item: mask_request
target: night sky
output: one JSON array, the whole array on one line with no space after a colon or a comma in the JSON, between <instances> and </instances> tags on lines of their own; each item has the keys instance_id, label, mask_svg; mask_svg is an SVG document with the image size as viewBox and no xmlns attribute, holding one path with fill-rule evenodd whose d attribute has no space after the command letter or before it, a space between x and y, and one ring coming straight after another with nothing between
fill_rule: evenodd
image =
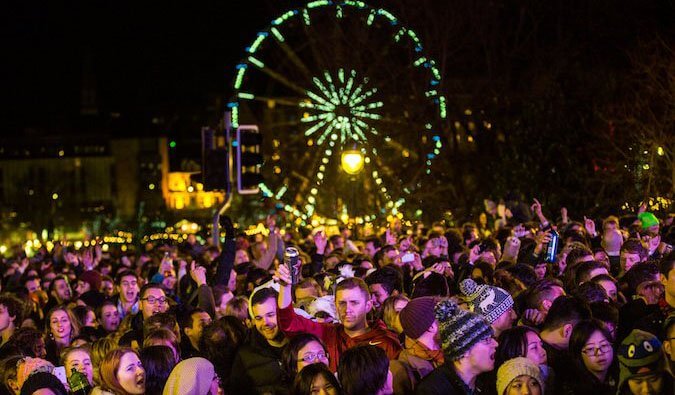
<instances>
[{"instance_id":1,"label":"night sky","mask_svg":"<svg viewBox=\"0 0 675 395\"><path fill-rule=\"evenodd\" d=\"M132 128L119 127L114 133L145 134L185 134L185 128L205 117L204 109L214 105L216 98L228 96L235 65L243 54L244 48L267 23L283 9L299 2L257 0L253 1L230 0L199 3L187 2L154 2L150 5L135 1L95 2L16 2L8 14L8 52L12 55L5 58L8 76L4 90L9 95L7 113L2 118L0 130L4 136L34 131L61 134L77 134L87 129L80 118L80 90L86 77L88 86L95 86L99 115L93 125L107 125L111 113L121 113L118 123ZM163 121L154 125L147 122L155 116L164 117ZM217 111L212 110L212 119Z\"/></svg>"}]
</instances>

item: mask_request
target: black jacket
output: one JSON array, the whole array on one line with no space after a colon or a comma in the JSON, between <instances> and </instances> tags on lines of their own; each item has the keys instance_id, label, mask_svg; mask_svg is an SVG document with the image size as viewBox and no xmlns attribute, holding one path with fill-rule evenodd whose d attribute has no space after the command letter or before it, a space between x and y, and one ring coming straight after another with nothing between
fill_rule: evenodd
<instances>
[{"instance_id":1,"label":"black jacket","mask_svg":"<svg viewBox=\"0 0 675 395\"><path fill-rule=\"evenodd\" d=\"M435 369L424 378L418 385L415 392L416 395L471 395L482 394L490 383L486 382L483 375L479 376L476 381L476 388L472 391L462 380L456 373L450 362L447 362ZM491 385L496 386L493 382Z\"/></svg>"},{"instance_id":2,"label":"black jacket","mask_svg":"<svg viewBox=\"0 0 675 395\"><path fill-rule=\"evenodd\" d=\"M281 360L282 348L272 347L254 328L248 341L240 346L234 361L230 377L228 394L288 394L288 384L284 379Z\"/></svg>"}]
</instances>

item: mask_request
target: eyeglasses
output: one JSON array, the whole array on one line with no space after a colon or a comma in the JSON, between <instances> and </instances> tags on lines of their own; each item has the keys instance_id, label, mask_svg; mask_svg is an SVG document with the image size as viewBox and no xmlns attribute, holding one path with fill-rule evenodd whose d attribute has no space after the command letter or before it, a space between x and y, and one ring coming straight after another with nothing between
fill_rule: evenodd
<instances>
[{"instance_id":1,"label":"eyeglasses","mask_svg":"<svg viewBox=\"0 0 675 395\"><path fill-rule=\"evenodd\" d=\"M322 360L328 360L329 356L329 352L320 352L318 353L306 353L302 358L303 361L310 364L317 360L317 359Z\"/></svg>"},{"instance_id":2,"label":"eyeglasses","mask_svg":"<svg viewBox=\"0 0 675 395\"><path fill-rule=\"evenodd\" d=\"M607 343L603 343L605 344L602 344L598 347L589 347L582 350L582 352L588 356L595 356L605 354L609 352L612 348L611 344Z\"/></svg>"},{"instance_id":3,"label":"eyeglasses","mask_svg":"<svg viewBox=\"0 0 675 395\"><path fill-rule=\"evenodd\" d=\"M167 302L167 298L165 297L156 298L152 296L145 298L143 298L140 300L147 301L148 304L153 305L158 304L156 303L162 304L166 304Z\"/></svg>"}]
</instances>

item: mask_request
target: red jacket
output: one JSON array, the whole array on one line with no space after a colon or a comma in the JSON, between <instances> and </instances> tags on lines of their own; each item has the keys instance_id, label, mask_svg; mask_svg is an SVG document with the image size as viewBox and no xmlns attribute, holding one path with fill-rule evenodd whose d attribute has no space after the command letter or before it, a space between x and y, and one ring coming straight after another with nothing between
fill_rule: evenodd
<instances>
[{"instance_id":1,"label":"red jacket","mask_svg":"<svg viewBox=\"0 0 675 395\"><path fill-rule=\"evenodd\" d=\"M345 332L342 324L324 323L318 323L306 318L300 316L295 313L291 305L282 309L277 308L277 318L279 327L286 335L291 337L303 333L311 333L318 337L325 343L330 355L330 370L336 372L341 353L350 348L363 344L375 345L384 350L390 360L396 359L401 351L401 347L397 337L394 333L388 330L382 321L377 321L374 325L370 327L370 331L362 335L351 338Z\"/></svg>"}]
</instances>

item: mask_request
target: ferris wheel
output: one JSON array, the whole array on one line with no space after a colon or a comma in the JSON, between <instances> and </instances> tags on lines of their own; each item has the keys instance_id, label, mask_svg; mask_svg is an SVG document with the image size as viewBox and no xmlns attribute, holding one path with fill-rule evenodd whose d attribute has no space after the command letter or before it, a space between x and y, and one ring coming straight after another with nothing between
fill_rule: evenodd
<instances>
[{"instance_id":1,"label":"ferris wheel","mask_svg":"<svg viewBox=\"0 0 675 395\"><path fill-rule=\"evenodd\" d=\"M233 85L234 94L229 103L232 125L257 124L265 137L264 153L268 159L264 166L265 182L263 192L284 202L283 207L298 218L298 223L306 224L316 212L334 218L347 214L369 220L399 211L406 201L424 187L424 181L432 178L433 164L443 148L441 125L446 116L446 99L438 90L441 77L435 62L428 55L415 31L405 26L387 9L372 7L361 1L323 1L311 1L303 7L284 12L256 35L238 65ZM360 174L352 174L340 166L341 161L363 166Z\"/></svg>"}]
</instances>

